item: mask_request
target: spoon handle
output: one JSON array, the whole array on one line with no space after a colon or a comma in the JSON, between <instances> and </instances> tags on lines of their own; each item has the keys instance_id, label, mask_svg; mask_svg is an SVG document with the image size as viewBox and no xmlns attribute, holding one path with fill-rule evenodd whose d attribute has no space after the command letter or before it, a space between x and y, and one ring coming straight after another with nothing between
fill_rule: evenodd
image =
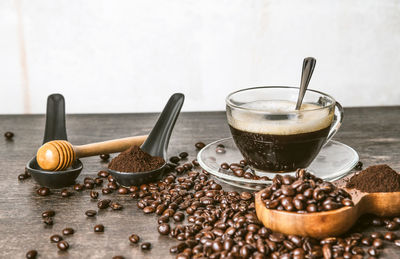
<instances>
[{"instance_id":1,"label":"spoon handle","mask_svg":"<svg viewBox=\"0 0 400 259\"><path fill-rule=\"evenodd\" d=\"M308 57L303 60L303 62L302 73L300 87L299 94L296 106L296 110L300 110L301 105L306 91L312 75L316 64L316 59L312 57Z\"/></svg>"},{"instance_id":2,"label":"spoon handle","mask_svg":"<svg viewBox=\"0 0 400 259\"><path fill-rule=\"evenodd\" d=\"M173 128L178 117L182 106L184 101L184 95L180 93L174 93L170 98L162 112L144 144L140 148L153 156L156 156L166 158L166 153L168 146L169 141Z\"/></svg>"},{"instance_id":3,"label":"spoon handle","mask_svg":"<svg viewBox=\"0 0 400 259\"><path fill-rule=\"evenodd\" d=\"M86 157L103 154L108 154L112 153L121 152L133 146L140 146L146 140L147 136L143 135L144 136L137 136L118 139L101 142L94 143L83 145L77 146L73 146L73 148L77 158Z\"/></svg>"}]
</instances>

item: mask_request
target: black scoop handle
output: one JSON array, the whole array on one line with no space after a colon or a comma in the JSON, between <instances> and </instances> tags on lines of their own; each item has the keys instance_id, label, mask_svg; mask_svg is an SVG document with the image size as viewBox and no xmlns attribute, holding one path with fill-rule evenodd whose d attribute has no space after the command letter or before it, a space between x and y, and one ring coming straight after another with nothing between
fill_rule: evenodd
<instances>
[{"instance_id":1,"label":"black scoop handle","mask_svg":"<svg viewBox=\"0 0 400 259\"><path fill-rule=\"evenodd\" d=\"M45 131L44 135L43 144L50 141L55 140L67 140L66 126L65 121L65 102L64 97L60 94L53 94L48 96L47 103L46 122L45 127Z\"/></svg>"},{"instance_id":2,"label":"black scoop handle","mask_svg":"<svg viewBox=\"0 0 400 259\"><path fill-rule=\"evenodd\" d=\"M174 93L170 98L164 109L160 115L157 122L144 143L142 144L141 149L153 156L156 156L166 158L166 155L170 137L174 126L184 102L184 95L180 93Z\"/></svg>"}]
</instances>

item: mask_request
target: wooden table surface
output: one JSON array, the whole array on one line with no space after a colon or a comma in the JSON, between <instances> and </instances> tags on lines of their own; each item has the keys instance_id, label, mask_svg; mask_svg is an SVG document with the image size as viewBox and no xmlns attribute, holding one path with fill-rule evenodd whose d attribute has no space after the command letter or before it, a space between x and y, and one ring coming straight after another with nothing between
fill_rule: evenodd
<instances>
[{"instance_id":1,"label":"wooden table surface","mask_svg":"<svg viewBox=\"0 0 400 259\"><path fill-rule=\"evenodd\" d=\"M0 142L0 191L0 258L24 258L27 250L36 249L39 253L39 258L110 258L115 255L122 255L126 258L174 258L169 253L169 247L177 243L177 241L158 234L155 214L146 215L136 207L136 201L127 196L112 194L106 197L118 201L125 206L121 211L103 211L94 218L87 218L84 213L88 209L97 209L96 202L91 200L86 190L79 193L74 191L74 195L68 198L62 198L59 190L53 190L51 196L41 197L36 194L38 186L32 178L22 181L17 181L17 175L24 172L24 168L42 142L45 120L44 115L0 115L0 134L10 130L15 133L14 141L6 141L4 137ZM335 139L353 147L359 154L364 166L380 163L386 163L396 170L400 171L400 106L392 107L346 108L344 122ZM157 119L157 114L98 114L94 115L67 115L67 124L69 141L74 144L82 144L127 136L147 134ZM168 155L175 155L179 152L187 151L193 159L197 154L193 143L200 141L207 143L230 135L224 112L205 112L203 113L182 113L175 127L169 147ZM70 244L69 252L59 252L55 244L49 242L51 234L60 233L64 227L72 227L77 231L73 236L65 238ZM96 177L98 171L107 166L97 157L83 158L84 168L77 181L82 182L85 176ZM128 238L132 232L138 234L142 240L151 242L153 247L149 252L142 252L137 245L130 245ZM53 226L45 226L42 222L41 213L48 209L56 210ZM400 258L400 249L388 244L381 258ZM93 226L100 223L105 226L105 232L101 234L93 233ZM226 190L242 190L222 184ZM366 231L371 232L375 228L370 228Z\"/></svg>"}]
</instances>

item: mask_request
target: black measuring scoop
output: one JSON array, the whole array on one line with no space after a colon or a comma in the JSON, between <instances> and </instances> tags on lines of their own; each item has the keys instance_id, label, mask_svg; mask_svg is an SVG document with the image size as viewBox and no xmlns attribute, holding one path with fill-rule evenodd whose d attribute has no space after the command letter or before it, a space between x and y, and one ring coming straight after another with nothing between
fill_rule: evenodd
<instances>
[{"instance_id":1,"label":"black measuring scoop","mask_svg":"<svg viewBox=\"0 0 400 259\"><path fill-rule=\"evenodd\" d=\"M83 168L82 162L78 159L72 165L72 166L63 171L48 171L40 169L35 156L27 163L26 167L36 182L42 186L53 188L59 188L69 186L75 183L75 180L78 176ZM53 94L48 96L47 103L46 120L43 144L53 140L67 140L66 126L65 121L65 102L64 97L60 94Z\"/></svg>"},{"instance_id":2,"label":"black measuring scoop","mask_svg":"<svg viewBox=\"0 0 400 259\"><path fill-rule=\"evenodd\" d=\"M165 161L164 165L154 170L145 172L121 172L110 169L108 170L118 183L124 186L141 185L141 184L153 181L159 177L165 170L167 163L167 149L172 131L181 109L184 102L184 95L180 93L175 93L170 98L164 109L159 117L157 122L144 143L141 147L142 150L153 156L162 157Z\"/></svg>"}]
</instances>

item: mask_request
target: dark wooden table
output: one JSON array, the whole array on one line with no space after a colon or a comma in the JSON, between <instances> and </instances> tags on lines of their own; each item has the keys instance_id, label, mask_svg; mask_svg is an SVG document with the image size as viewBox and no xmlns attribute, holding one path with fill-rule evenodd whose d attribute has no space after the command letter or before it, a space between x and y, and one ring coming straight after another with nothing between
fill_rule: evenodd
<instances>
[{"instance_id":1,"label":"dark wooden table","mask_svg":"<svg viewBox=\"0 0 400 259\"><path fill-rule=\"evenodd\" d=\"M115 255L122 255L128 258L161 258L170 257L169 248L177 241L158 234L155 215L145 215L136 207L136 201L127 196L112 194L108 196L124 205L123 211L106 211L93 218L86 218L84 212L89 209L97 209L96 202L90 200L87 189L81 193L75 192L70 198L62 198L59 190L54 190L50 196L40 197L34 191L39 187L32 178L22 181L17 181L17 175L23 173L25 165L41 144L43 136L45 119L43 115L2 115L0 119L0 134L10 130L16 134L13 141L0 140L0 191L0 258L24 258L27 251L31 249L37 249L41 258L110 258ZM380 163L387 163L396 170L400 170L400 106L398 107L361 108L347 108L343 125L335 139L353 147L359 154L365 166ZM128 136L148 133L158 116L154 114L99 114L95 115L67 115L67 123L69 139L73 144L81 144ZM207 112L205 113L182 113L177 123L169 147L169 154L174 155L181 151L187 151L192 159L197 154L193 143L200 141L207 143L230 135L224 112ZM55 244L49 242L51 234L60 233L64 227L72 227L77 231L73 236L65 238L70 244L69 252L59 252ZM95 177L98 171L107 166L97 157L83 159L84 169L78 179L80 183L85 177ZM142 252L138 246L129 244L128 238L131 233L138 233L143 241L150 241L154 247L148 252ZM42 223L41 213L48 209L55 209L54 225L49 227ZM400 258L400 249L387 242L387 247L381 257L390 258ZM93 234L93 226L99 223L105 224L105 234ZM223 185L227 189L236 189L229 186ZM367 231L374 231L372 227ZM400 237L400 231L396 232Z\"/></svg>"}]
</instances>

